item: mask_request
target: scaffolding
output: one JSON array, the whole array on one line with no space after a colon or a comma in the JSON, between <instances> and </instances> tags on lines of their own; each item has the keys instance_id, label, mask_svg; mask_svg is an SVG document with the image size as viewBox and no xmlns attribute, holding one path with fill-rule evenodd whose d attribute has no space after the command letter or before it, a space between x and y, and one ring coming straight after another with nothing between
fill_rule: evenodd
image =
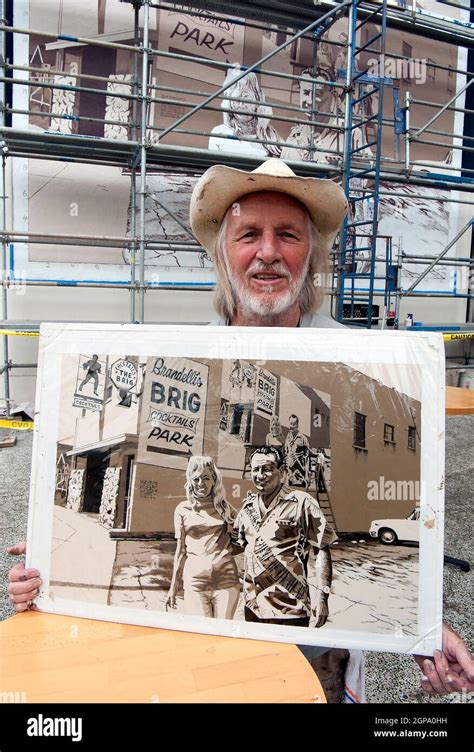
<instances>
[{"instance_id":1,"label":"scaffolding","mask_svg":"<svg viewBox=\"0 0 474 752\"><path fill-rule=\"evenodd\" d=\"M153 2L149 0L124 0L133 18L133 43L123 43L98 37L59 35L17 26L5 16L5 1L0 0L1 14L0 37L0 83L3 103L0 126L2 154L2 327L33 334L39 329L39 322L10 321L8 314L8 293L16 284L8 265L9 247L15 243L128 249L130 256L129 280L116 282L23 280L25 286L57 286L129 290L131 323L145 323L145 293L167 289L187 291L191 285L158 283L146 278L146 252L203 254L188 226L165 206L161 205L181 228L187 240L156 240L146 234L147 177L152 171L198 173L215 163L216 153L204 148L167 144L169 134L210 138L209 133L189 127L191 118L202 111L220 112L226 99L243 104L233 112L244 115L246 101L228 93L229 88L251 73L299 85L304 77L276 70L271 61L290 46L304 40L313 46L313 67L305 79L312 87L310 114L299 105L270 102L281 113L270 118L287 126L315 128L322 125L334 135L334 149L315 145L313 135L305 147L310 159L287 159L294 172L303 176L320 176L341 182L352 207L332 252L332 311L336 319L370 327L379 319L373 314L374 295L383 296L385 313L395 300L396 322L401 298L426 295L415 288L432 267L446 265L472 270L473 259L445 257L460 236L471 229L472 221L432 259L398 251L396 258L391 237L380 235L378 209L384 183L390 183L390 196L397 196L396 186L431 187L474 192L474 170L453 171L453 167L412 161L413 144L418 143L465 152L474 151L474 136L432 128L442 113L474 114L472 110L458 106L460 97L472 84L474 74L429 60L427 67L466 77L466 83L445 105L415 98L410 93L390 118L384 114L384 92L389 86L398 97L397 82L385 73L385 57L408 63L413 58L386 50L386 30L392 28L467 48L474 46L474 24L423 11L414 0L412 7L396 7L387 0L329 2L304 0L296 4L278 0L234 1L229 17L229 3L209 0L186 2ZM19 157L118 167L130 174L130 220L128 236L101 236L27 232L8 225L6 168L8 160ZM283 41L251 65L241 66L231 79L212 92L172 87L150 79L150 61L157 57L187 65L206 65L226 75L235 65L201 57L154 48L150 40L150 11L179 10L191 16L220 15L231 23L261 31L271 26L282 34ZM60 82L65 70L18 64L7 55L8 40L24 36L44 38L134 55L133 70L126 87L113 92L105 89L109 83L124 84L121 78L70 72L68 83ZM73 93L109 98L130 103L131 120L93 117L69 112L41 112L51 125L47 130L19 129L12 124L12 118L38 116L37 110L16 106L11 92L22 86L51 95ZM341 77L323 84L345 95L345 114L328 125L326 118L334 113L318 110L315 91L322 84L317 74L317 53L321 43L336 47L345 62ZM61 132L61 127L71 123L109 126L127 134L127 138L110 138ZM175 93L180 94L179 106L187 110L166 128L151 122L150 113L154 105L176 105ZM229 152L219 152L219 163L243 169L254 169L263 159L247 154ZM7 334L2 334L6 414L10 416L10 371L19 365L10 361ZM406 291L401 288L400 273L403 261L428 266ZM424 126L415 130L409 123L413 106L436 109ZM386 157L382 149L383 130L393 128L396 138L395 157ZM241 141L281 149L289 144L269 137L242 136ZM347 30L344 41L327 39L328 30L343 18ZM360 56L368 51L378 60L378 76L363 68ZM375 131L371 141L358 141L355 135L366 127ZM358 320L354 313L358 303L366 306L366 317ZM359 207L370 202L372 206L370 217L360 215ZM212 284L192 284L193 291L210 291ZM314 160L320 151L331 157L321 164ZM462 197L453 202L473 206L474 199ZM367 101L376 98L377 112L368 111ZM469 291L445 297L473 298ZM357 42L365 28L368 39ZM453 0L449 6L467 9ZM375 281L382 281L382 289L376 290ZM220 134L221 141L236 137ZM54 119L58 131L50 129ZM382 263L384 274L376 272Z\"/></svg>"}]
</instances>

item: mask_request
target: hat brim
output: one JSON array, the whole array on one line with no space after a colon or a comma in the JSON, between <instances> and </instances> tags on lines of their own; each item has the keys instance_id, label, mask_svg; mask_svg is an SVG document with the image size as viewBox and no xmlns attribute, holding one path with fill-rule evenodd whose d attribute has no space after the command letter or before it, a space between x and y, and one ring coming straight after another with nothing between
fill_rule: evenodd
<instances>
[{"instance_id":1,"label":"hat brim","mask_svg":"<svg viewBox=\"0 0 474 752\"><path fill-rule=\"evenodd\" d=\"M273 175L262 172L249 172L221 165L215 165L206 171L194 188L190 205L190 218L192 231L202 246L213 258L217 234L227 210L243 196L262 191L274 191L287 194L304 204L313 222L325 241L332 242L347 211L348 203L342 188L328 179L306 177Z\"/></svg>"}]
</instances>

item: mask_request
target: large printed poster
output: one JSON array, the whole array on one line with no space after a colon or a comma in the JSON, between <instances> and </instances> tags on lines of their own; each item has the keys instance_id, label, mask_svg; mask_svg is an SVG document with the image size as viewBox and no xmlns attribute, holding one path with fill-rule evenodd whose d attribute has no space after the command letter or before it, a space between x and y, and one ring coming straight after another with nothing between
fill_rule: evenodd
<instances>
[{"instance_id":1,"label":"large printed poster","mask_svg":"<svg viewBox=\"0 0 474 752\"><path fill-rule=\"evenodd\" d=\"M344 127L347 19L337 19L315 49L308 37L290 43L261 69L236 80L243 70L291 38L292 30L266 25L263 31L242 19L190 8L159 8L159 2L150 11L150 46L163 54L151 55L148 142L256 158L255 164L272 157L340 166ZM136 141L141 106L133 104L134 53L125 48L133 45L133 5L113 0L78 5L71 0L19 0L15 4L15 25L35 29L36 34L15 36L15 62L33 70L15 72L16 79L31 77L31 86L15 86L13 122L15 127L77 136ZM57 241L12 244L11 271L12 278L129 282L132 264L141 261L132 241L132 203L130 170L118 167L14 158L14 230L71 236L67 244ZM429 66L434 62L462 70L467 62L465 49L388 29L385 68L377 69L378 59L369 51L359 56L359 67L371 72L360 80L357 97L367 93L374 80L384 79L384 118L397 121L397 133L391 124L383 128L382 155L404 167L403 107L407 91L417 100L446 104L465 83L465 76ZM189 197L198 175L192 172L150 171L147 178L145 230L146 281L154 286L163 283L200 284L213 282L212 264L206 254L196 245L189 228ZM460 229L459 205L448 200L462 198L461 192L381 182L379 235L391 237L394 257L403 259L403 254L437 256ZM427 134L425 140L445 145L412 142L411 157L415 172L459 175L461 151L451 147L460 141L449 136L463 131L463 114L447 108L433 126L443 136ZM353 146L371 164L375 131L371 119L379 108L376 94L365 97L355 113L365 123L353 130ZM419 284L419 291L452 292L459 286L451 267L438 266ZM224 84L230 84L224 97L215 99L160 140L161 133ZM51 32L63 35L77 35L126 45L119 50L43 36ZM414 103L411 108L411 127L422 127L436 110ZM401 285L407 288L425 267L404 259L401 272ZM365 271L367 238L356 238L356 271ZM371 219L373 207L369 198L356 202L355 221ZM74 235L112 239L106 244L74 245ZM379 241L376 275L385 274L386 241ZM358 42L364 44L378 29L369 23L359 34ZM443 4L441 10L447 18L461 18L462 11ZM420 10L440 13L440 3L419 3ZM359 193L371 195L372 182L361 179ZM400 56L412 61L401 66Z\"/></svg>"},{"instance_id":2,"label":"large printed poster","mask_svg":"<svg viewBox=\"0 0 474 752\"><path fill-rule=\"evenodd\" d=\"M43 325L41 330L38 398L28 538L29 565L40 569L44 581L37 606L51 612L178 629L325 646L356 647L431 655L440 642L441 618L443 487L443 343L440 334L372 333L338 330L295 330L291 340L282 342L279 330L266 330L266 335L236 327L230 347L225 328L153 326L81 325ZM79 371L89 390L104 396L100 413L93 401L75 405Z\"/></svg>"}]
</instances>

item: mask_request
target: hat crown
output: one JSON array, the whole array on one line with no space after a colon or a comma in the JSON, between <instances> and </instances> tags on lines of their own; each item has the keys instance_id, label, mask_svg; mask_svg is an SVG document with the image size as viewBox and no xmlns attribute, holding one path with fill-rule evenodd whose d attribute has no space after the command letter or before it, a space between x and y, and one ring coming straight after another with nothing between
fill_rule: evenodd
<instances>
[{"instance_id":1,"label":"hat crown","mask_svg":"<svg viewBox=\"0 0 474 752\"><path fill-rule=\"evenodd\" d=\"M291 169L283 160L276 158L270 158L260 165L254 170L251 172L264 174L279 177L297 177Z\"/></svg>"}]
</instances>

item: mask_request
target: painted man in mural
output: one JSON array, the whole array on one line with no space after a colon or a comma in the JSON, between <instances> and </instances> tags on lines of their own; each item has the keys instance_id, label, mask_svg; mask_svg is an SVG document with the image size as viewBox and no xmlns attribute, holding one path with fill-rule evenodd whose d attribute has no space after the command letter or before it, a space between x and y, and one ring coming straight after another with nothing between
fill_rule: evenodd
<instances>
[{"instance_id":1,"label":"painted man in mural","mask_svg":"<svg viewBox=\"0 0 474 752\"><path fill-rule=\"evenodd\" d=\"M247 494L234 525L234 543L244 550L244 581L243 585L244 611L246 621L294 626L324 627L328 616L328 601L332 577L332 567L329 546L338 537L325 518L314 498L304 492L291 489L284 483L286 474L282 452L276 447L260 447L250 457L252 480L256 490Z\"/></svg>"},{"instance_id":2,"label":"painted man in mural","mask_svg":"<svg viewBox=\"0 0 474 752\"><path fill-rule=\"evenodd\" d=\"M289 417L289 430L286 437L284 447L285 461L288 473L288 484L294 486L301 486L306 487L308 482L309 442L306 436L299 431L299 418L294 414Z\"/></svg>"},{"instance_id":3,"label":"painted man in mural","mask_svg":"<svg viewBox=\"0 0 474 752\"><path fill-rule=\"evenodd\" d=\"M85 376L79 387L79 391L82 391L83 388L92 378L94 383L94 394L98 395L97 391L99 383L99 375L101 371L101 365L98 359L98 355L94 353L91 359L82 364L83 369L87 371Z\"/></svg>"},{"instance_id":4,"label":"painted man in mural","mask_svg":"<svg viewBox=\"0 0 474 752\"><path fill-rule=\"evenodd\" d=\"M343 138L340 128L342 115L340 99L336 90L326 84L332 80L330 72L320 68L316 69L307 68L302 71L301 76L299 96L299 105L304 110L308 120L316 120L320 123L327 123L326 127L307 124L297 124L292 128L286 141L287 145L282 150L281 158L287 160L330 162L335 161L339 155L330 152L342 150ZM331 116L325 113L333 113ZM339 130L331 127L336 126ZM311 148L315 147L317 151Z\"/></svg>"},{"instance_id":5,"label":"painted man in mural","mask_svg":"<svg viewBox=\"0 0 474 752\"><path fill-rule=\"evenodd\" d=\"M328 57L322 57L316 69L306 68L301 72L299 104L306 114L309 121L317 121L320 125L301 124L295 125L291 130L281 154L283 160L313 161L322 164L335 164L340 161L344 145L344 126L345 94L342 89L334 87L330 83L338 80L338 74L344 61L340 53L335 62L330 62ZM358 199L350 208L352 222L360 222L371 219L373 215L373 206L370 198L362 199L363 194L369 191L370 182L362 178L353 178L351 182L351 196ZM372 161L373 153L369 146L365 146L369 141L365 126L352 128L352 150L358 149L357 156ZM371 108L373 97L369 97L353 109L354 118L361 120L368 119L367 108ZM347 271L367 271L367 252L357 250L354 255L355 268ZM365 248L368 244L368 239L364 232L360 231L350 242L348 247ZM361 96L365 91L360 90L357 96ZM321 60L325 60L326 64L321 66Z\"/></svg>"}]
</instances>

